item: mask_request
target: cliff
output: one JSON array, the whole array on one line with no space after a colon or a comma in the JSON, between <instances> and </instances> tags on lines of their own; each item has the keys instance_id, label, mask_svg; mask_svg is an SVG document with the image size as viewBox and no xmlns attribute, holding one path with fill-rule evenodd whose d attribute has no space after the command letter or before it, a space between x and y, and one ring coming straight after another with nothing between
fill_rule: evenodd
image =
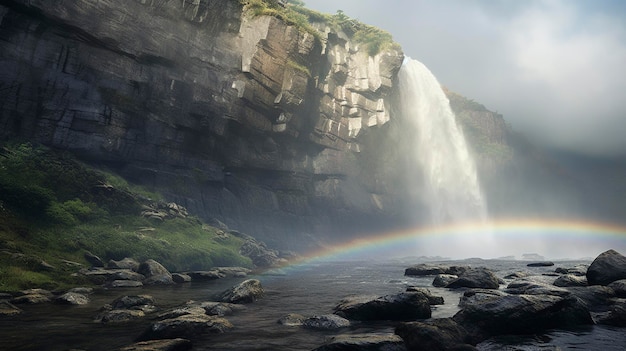
<instances>
[{"instance_id":1,"label":"cliff","mask_svg":"<svg viewBox=\"0 0 626 351\"><path fill-rule=\"evenodd\" d=\"M239 0L125 0L91 1L1 0L0 11L0 138L20 137L77 154L87 162L113 169L132 181L163 192L166 197L205 219L218 219L234 229L250 233L276 247L295 250L316 245L314 241L397 225L403 220L402 203L393 195L403 191L388 184L393 173L379 148L390 137L388 96L393 91L393 80L404 58L399 48L388 48L375 53L353 39L352 34L322 21L316 24L318 36L280 17L255 14Z\"/></svg>"}]
</instances>

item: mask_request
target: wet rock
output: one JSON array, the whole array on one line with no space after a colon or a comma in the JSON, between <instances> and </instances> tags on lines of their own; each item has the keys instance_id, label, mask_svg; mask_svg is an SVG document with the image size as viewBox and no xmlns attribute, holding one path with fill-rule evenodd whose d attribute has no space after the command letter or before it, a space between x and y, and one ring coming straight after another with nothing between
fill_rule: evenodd
<instances>
[{"instance_id":1,"label":"wet rock","mask_svg":"<svg viewBox=\"0 0 626 351\"><path fill-rule=\"evenodd\" d=\"M443 305L444 301L443 297L439 296L432 295L431 291L429 289L421 287L410 286L405 290L408 292L416 292L421 293L426 297L428 298L430 306L431 305Z\"/></svg>"},{"instance_id":2,"label":"wet rock","mask_svg":"<svg viewBox=\"0 0 626 351\"><path fill-rule=\"evenodd\" d=\"M236 303L251 303L264 296L264 290L259 280L253 279L249 279L235 286L219 295L219 299L221 302Z\"/></svg>"},{"instance_id":3,"label":"wet rock","mask_svg":"<svg viewBox=\"0 0 626 351\"><path fill-rule=\"evenodd\" d=\"M191 350L192 344L190 340L179 338L174 339L142 341L129 346L123 347L118 351L184 351Z\"/></svg>"},{"instance_id":4,"label":"wet rock","mask_svg":"<svg viewBox=\"0 0 626 351\"><path fill-rule=\"evenodd\" d=\"M434 287L444 287L453 281L459 278L455 275L445 274L439 274L435 276L435 277L432 284Z\"/></svg>"},{"instance_id":5,"label":"wet rock","mask_svg":"<svg viewBox=\"0 0 626 351\"><path fill-rule=\"evenodd\" d=\"M164 339L183 338L192 339L200 335L211 333L223 333L234 326L226 319L219 317L204 315L192 314L188 314L174 318L153 322L143 333L138 340Z\"/></svg>"},{"instance_id":6,"label":"wet rock","mask_svg":"<svg viewBox=\"0 0 626 351\"><path fill-rule=\"evenodd\" d=\"M222 274L223 274L227 277L244 277L248 275L251 271L250 269L242 267L214 267L213 270L215 270Z\"/></svg>"},{"instance_id":7,"label":"wet rock","mask_svg":"<svg viewBox=\"0 0 626 351\"><path fill-rule=\"evenodd\" d=\"M619 327L626 327L626 299L618 299L606 312L599 314L596 318L596 323L598 324L609 325Z\"/></svg>"},{"instance_id":8,"label":"wet rock","mask_svg":"<svg viewBox=\"0 0 626 351\"><path fill-rule=\"evenodd\" d=\"M328 315L314 316L305 319L302 323L303 327L311 329L328 330L333 330L343 328L350 326L350 321L337 315L333 314Z\"/></svg>"},{"instance_id":9,"label":"wet rock","mask_svg":"<svg viewBox=\"0 0 626 351\"><path fill-rule=\"evenodd\" d=\"M149 295L132 295L128 296L123 296L116 299L110 304L113 309L133 309L137 310L150 311L154 310L155 301L153 297Z\"/></svg>"},{"instance_id":10,"label":"wet rock","mask_svg":"<svg viewBox=\"0 0 626 351\"><path fill-rule=\"evenodd\" d=\"M594 285L595 286L579 287L572 287L568 288L569 292L576 297L589 309L593 311L605 309L603 307L612 304L612 299L616 297L614 290L606 286Z\"/></svg>"},{"instance_id":11,"label":"wet rock","mask_svg":"<svg viewBox=\"0 0 626 351\"><path fill-rule=\"evenodd\" d=\"M15 304L36 304L50 302L52 297L52 295L41 293L30 293L19 296L15 297L10 301Z\"/></svg>"},{"instance_id":12,"label":"wet rock","mask_svg":"<svg viewBox=\"0 0 626 351\"><path fill-rule=\"evenodd\" d=\"M83 256L84 256L85 260L94 267L104 267L105 265L101 258L88 251L86 251Z\"/></svg>"},{"instance_id":13,"label":"wet rock","mask_svg":"<svg viewBox=\"0 0 626 351\"><path fill-rule=\"evenodd\" d=\"M299 314L291 313L282 317L278 320L278 324L289 326L300 326L303 324L306 319L307 318Z\"/></svg>"},{"instance_id":14,"label":"wet rock","mask_svg":"<svg viewBox=\"0 0 626 351\"><path fill-rule=\"evenodd\" d=\"M129 309L113 309L115 310L105 311L100 314L95 318L95 322L105 323L126 323L141 319L145 317L145 313L141 310Z\"/></svg>"},{"instance_id":15,"label":"wet rock","mask_svg":"<svg viewBox=\"0 0 626 351\"><path fill-rule=\"evenodd\" d=\"M589 285L607 285L617 280L626 279L626 257L614 250L608 250L597 257L588 268L586 275Z\"/></svg>"},{"instance_id":16,"label":"wet rock","mask_svg":"<svg viewBox=\"0 0 626 351\"><path fill-rule=\"evenodd\" d=\"M127 270L120 270L97 268L93 268L91 269L82 269L77 273L87 278L91 282L95 284L103 284L108 281L115 280L115 276L118 274L125 274L122 272L131 272Z\"/></svg>"},{"instance_id":17,"label":"wet rock","mask_svg":"<svg viewBox=\"0 0 626 351\"><path fill-rule=\"evenodd\" d=\"M142 281L146 278L143 274L138 273L128 269L123 269L121 270L116 270L114 274L113 274L108 278L111 280L125 280L141 282Z\"/></svg>"},{"instance_id":18,"label":"wet rock","mask_svg":"<svg viewBox=\"0 0 626 351\"><path fill-rule=\"evenodd\" d=\"M504 279L516 279L528 277L530 274L531 273L527 272L519 271L521 272L516 272L509 274L504 277Z\"/></svg>"},{"instance_id":19,"label":"wet rock","mask_svg":"<svg viewBox=\"0 0 626 351\"><path fill-rule=\"evenodd\" d=\"M326 344L313 350L316 351L353 351L357 350L370 351L405 351L407 350L402 339L399 336L391 334L353 334L349 335L340 335L332 337Z\"/></svg>"},{"instance_id":20,"label":"wet rock","mask_svg":"<svg viewBox=\"0 0 626 351\"><path fill-rule=\"evenodd\" d=\"M575 266L570 268L559 267L555 269L555 272L561 274L571 274L577 276L585 276L589 266L588 264L579 264Z\"/></svg>"},{"instance_id":21,"label":"wet rock","mask_svg":"<svg viewBox=\"0 0 626 351\"><path fill-rule=\"evenodd\" d=\"M204 281L220 279L226 277L226 275L222 273L221 273L217 270L211 270L207 271L198 271L188 272L187 275L190 276L191 280L194 281Z\"/></svg>"},{"instance_id":22,"label":"wet rock","mask_svg":"<svg viewBox=\"0 0 626 351\"><path fill-rule=\"evenodd\" d=\"M445 265L423 264L419 264L405 269L405 276L417 276L436 275L441 274L456 275L458 276L471 268L468 266L449 266Z\"/></svg>"},{"instance_id":23,"label":"wet rock","mask_svg":"<svg viewBox=\"0 0 626 351\"><path fill-rule=\"evenodd\" d=\"M139 266L139 262L131 258L128 258L128 257L118 261L112 260L108 261L107 268L110 269L127 269L135 272L138 270Z\"/></svg>"},{"instance_id":24,"label":"wet rock","mask_svg":"<svg viewBox=\"0 0 626 351\"><path fill-rule=\"evenodd\" d=\"M140 281L128 280L114 280L107 283L106 286L112 288L131 288L142 287L143 285L144 284Z\"/></svg>"},{"instance_id":25,"label":"wet rock","mask_svg":"<svg viewBox=\"0 0 626 351\"><path fill-rule=\"evenodd\" d=\"M541 262L535 262L529 263L525 266L530 267L547 267L554 266L554 262L548 261L543 261Z\"/></svg>"},{"instance_id":26,"label":"wet rock","mask_svg":"<svg viewBox=\"0 0 626 351\"><path fill-rule=\"evenodd\" d=\"M406 292L394 295L388 295L380 297L364 296L360 296L348 297L341 301L339 305L335 307L334 313L342 317L352 320L405 320L430 318L431 314L430 303L429 299L422 293L412 292Z\"/></svg>"},{"instance_id":27,"label":"wet rock","mask_svg":"<svg viewBox=\"0 0 626 351\"><path fill-rule=\"evenodd\" d=\"M205 314L215 316L224 316L231 315L238 311L244 310L247 308L244 306L232 303L216 302L203 302L198 305L205 310Z\"/></svg>"},{"instance_id":28,"label":"wet rock","mask_svg":"<svg viewBox=\"0 0 626 351\"><path fill-rule=\"evenodd\" d=\"M189 275L185 274L177 273L173 273L172 275L172 279L175 283L180 284L184 283L191 282L192 278Z\"/></svg>"},{"instance_id":29,"label":"wet rock","mask_svg":"<svg viewBox=\"0 0 626 351\"><path fill-rule=\"evenodd\" d=\"M73 305L84 305L89 303L89 298L85 295L73 292L68 292L54 299L54 302L58 304Z\"/></svg>"},{"instance_id":30,"label":"wet rock","mask_svg":"<svg viewBox=\"0 0 626 351\"><path fill-rule=\"evenodd\" d=\"M452 318L467 330L471 337L471 343L475 344L492 336L510 334L526 334L539 333L549 329L569 327L579 325L593 324L589 311L575 296L563 297L548 295L512 295L498 296L490 295L483 298L475 298L472 303L465 303L463 309Z\"/></svg>"},{"instance_id":31,"label":"wet rock","mask_svg":"<svg viewBox=\"0 0 626 351\"><path fill-rule=\"evenodd\" d=\"M171 273L163 266L155 260L149 259L139 265L137 272L145 276L147 278L142 282L146 285L167 285L174 284Z\"/></svg>"},{"instance_id":32,"label":"wet rock","mask_svg":"<svg viewBox=\"0 0 626 351\"><path fill-rule=\"evenodd\" d=\"M444 287L448 288L474 288L495 289L499 289L499 280L492 271L486 268L473 268L468 270L463 273L455 280Z\"/></svg>"},{"instance_id":33,"label":"wet rock","mask_svg":"<svg viewBox=\"0 0 626 351\"><path fill-rule=\"evenodd\" d=\"M179 317L185 315L205 315L205 309L199 306L189 305L191 306L186 306L169 310L165 312L158 315L156 319L163 320L170 319Z\"/></svg>"},{"instance_id":34,"label":"wet rock","mask_svg":"<svg viewBox=\"0 0 626 351\"><path fill-rule=\"evenodd\" d=\"M471 289L465 291L461 297L459 301L459 307L464 308L465 306L480 303L491 300L492 298L506 296L506 293L498 290L486 289Z\"/></svg>"},{"instance_id":35,"label":"wet rock","mask_svg":"<svg viewBox=\"0 0 626 351\"><path fill-rule=\"evenodd\" d=\"M89 287L76 287L69 290L67 291L70 292L77 293L85 295L88 295L93 293L94 289Z\"/></svg>"},{"instance_id":36,"label":"wet rock","mask_svg":"<svg viewBox=\"0 0 626 351\"><path fill-rule=\"evenodd\" d=\"M587 282L586 277L582 276L578 276L571 274L567 274L561 276L555 280L553 284L556 286L560 287L587 286Z\"/></svg>"},{"instance_id":37,"label":"wet rock","mask_svg":"<svg viewBox=\"0 0 626 351\"><path fill-rule=\"evenodd\" d=\"M468 334L465 329L450 318L446 318L422 322L411 322L403 323L396 327L395 333L401 337L404 341L408 350L443 351L457 349L462 346L471 347L471 345L467 345Z\"/></svg>"},{"instance_id":38,"label":"wet rock","mask_svg":"<svg viewBox=\"0 0 626 351\"><path fill-rule=\"evenodd\" d=\"M551 284L525 279L521 279L510 282L504 291L510 294L542 295L565 296L571 295L567 289L561 287L557 287Z\"/></svg>"},{"instance_id":39,"label":"wet rock","mask_svg":"<svg viewBox=\"0 0 626 351\"><path fill-rule=\"evenodd\" d=\"M0 316L7 316L19 314L23 311L22 310L11 303L7 301L0 301Z\"/></svg>"},{"instance_id":40,"label":"wet rock","mask_svg":"<svg viewBox=\"0 0 626 351\"><path fill-rule=\"evenodd\" d=\"M615 293L617 297L626 297L626 279L621 279L623 280L618 280L613 282L608 285Z\"/></svg>"}]
</instances>

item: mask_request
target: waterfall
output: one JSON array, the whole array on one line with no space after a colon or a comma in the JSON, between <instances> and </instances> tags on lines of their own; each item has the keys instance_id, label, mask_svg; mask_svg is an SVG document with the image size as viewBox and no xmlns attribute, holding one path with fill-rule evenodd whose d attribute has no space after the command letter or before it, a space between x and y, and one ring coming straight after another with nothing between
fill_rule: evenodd
<instances>
[{"instance_id":1,"label":"waterfall","mask_svg":"<svg viewBox=\"0 0 626 351\"><path fill-rule=\"evenodd\" d=\"M415 162L423 173L424 188L422 192L423 201L431 210L430 216L434 224L439 224L464 221L486 220L486 206L478 181L475 163L469 152L463 135L456 123L455 116L450 107L449 102L438 81L425 65L416 60L406 59L399 73L401 108L401 114L408 123L406 132L411 133L411 148L414 152L414 159L410 162Z\"/></svg>"}]
</instances>

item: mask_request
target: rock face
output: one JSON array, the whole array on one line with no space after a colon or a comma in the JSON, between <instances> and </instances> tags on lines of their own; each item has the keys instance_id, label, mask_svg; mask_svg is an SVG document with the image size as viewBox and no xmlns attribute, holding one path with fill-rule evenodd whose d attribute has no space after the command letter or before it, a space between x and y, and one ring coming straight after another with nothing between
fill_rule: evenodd
<instances>
[{"instance_id":1,"label":"rock face","mask_svg":"<svg viewBox=\"0 0 626 351\"><path fill-rule=\"evenodd\" d=\"M609 250L597 256L588 269L586 274L587 280L589 285L607 285L617 280L626 279L626 257L614 250Z\"/></svg>"},{"instance_id":2,"label":"rock face","mask_svg":"<svg viewBox=\"0 0 626 351\"><path fill-rule=\"evenodd\" d=\"M390 49L371 56L344 33L317 23L324 41L274 17L249 15L238 0L199 0L185 3L117 0L98 2L85 0L54 2L42 0L13 0L0 4L0 87L0 138L21 137L79 154L83 159L110 166L132 181L159 189L169 200L202 217L217 219L230 227L253 234L271 247L290 248L310 234L359 232L396 219L393 211L402 205L391 196L395 191L386 178L393 171L376 157L391 117L387 99L404 56L398 49ZM144 215L154 217L185 215L186 211L147 208Z\"/></svg>"}]
</instances>

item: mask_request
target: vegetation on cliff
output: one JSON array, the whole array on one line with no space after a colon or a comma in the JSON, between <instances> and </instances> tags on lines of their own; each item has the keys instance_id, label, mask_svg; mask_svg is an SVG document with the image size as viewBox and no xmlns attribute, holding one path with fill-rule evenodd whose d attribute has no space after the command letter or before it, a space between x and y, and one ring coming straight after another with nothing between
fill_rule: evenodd
<instances>
[{"instance_id":1,"label":"vegetation on cliff","mask_svg":"<svg viewBox=\"0 0 626 351\"><path fill-rule=\"evenodd\" d=\"M139 261L155 259L172 271L196 270L225 265L252 266L251 260L238 252L244 240L208 225L191 216L170 216L163 218L145 215L157 207L159 196L129 184L114 174L87 167L68 155L27 143L15 143L2 146L0 150L0 292L38 287L50 289L78 283L77 278L70 276L82 266L88 266L84 254L88 251L106 260L131 257Z\"/></svg>"},{"instance_id":2,"label":"vegetation on cliff","mask_svg":"<svg viewBox=\"0 0 626 351\"><path fill-rule=\"evenodd\" d=\"M344 12L340 10L334 15L325 14L306 8L304 2L300 0L291 0L284 2L276 0L240 0L245 10L254 16L259 16L264 15L277 17L289 24L294 25L306 32L311 34L321 41L324 41L323 34L312 24L321 23L329 26L336 31L343 31L357 43L363 46L366 51L370 56L374 56L382 51L392 49L400 49L399 44L395 43L390 33L379 28L362 23L355 19L350 18Z\"/></svg>"}]
</instances>

